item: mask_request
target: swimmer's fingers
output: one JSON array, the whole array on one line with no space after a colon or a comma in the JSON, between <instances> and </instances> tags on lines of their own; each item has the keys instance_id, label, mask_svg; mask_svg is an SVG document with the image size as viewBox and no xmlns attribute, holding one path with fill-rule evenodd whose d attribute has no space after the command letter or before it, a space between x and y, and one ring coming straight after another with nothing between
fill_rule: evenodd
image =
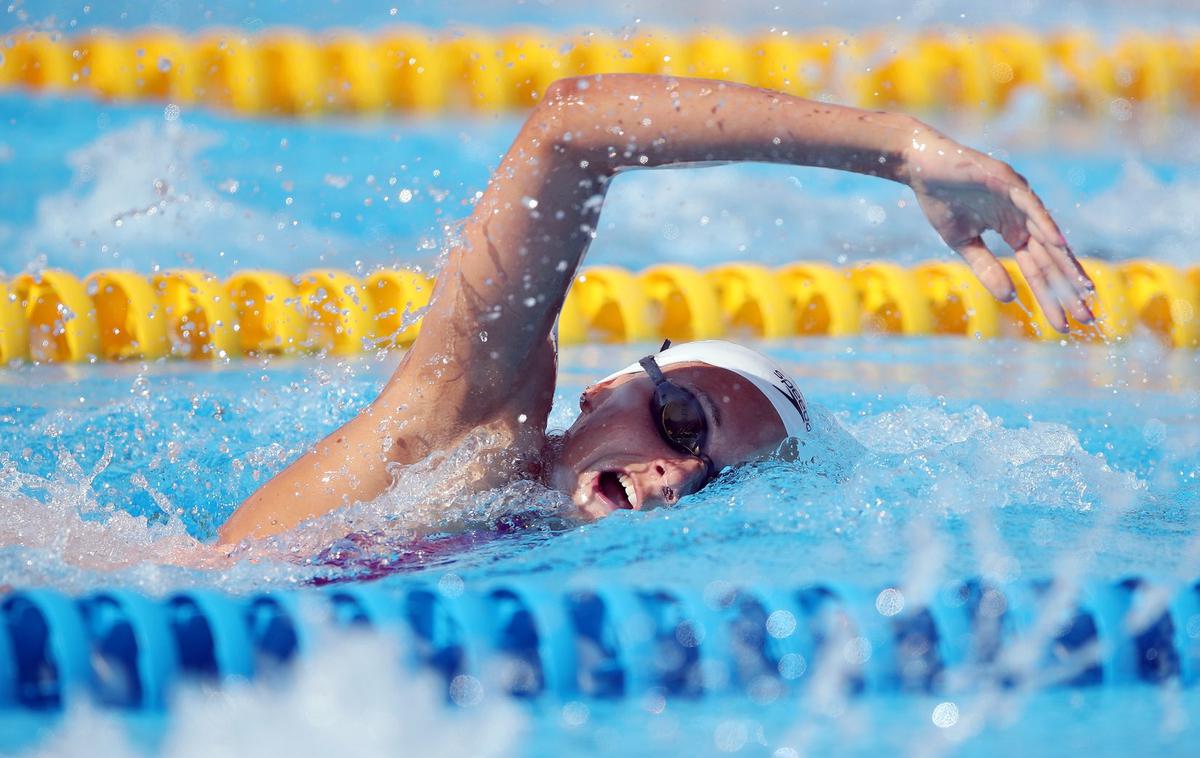
<instances>
[{"instance_id":1,"label":"swimmer's fingers","mask_svg":"<svg viewBox=\"0 0 1200 758\"><path fill-rule=\"evenodd\" d=\"M1013 184L1009 190L1009 197L1014 206L1028 219L1030 234L1045 245L1066 247L1066 239L1036 194L1024 184Z\"/></svg>"},{"instance_id":2,"label":"swimmer's fingers","mask_svg":"<svg viewBox=\"0 0 1200 758\"><path fill-rule=\"evenodd\" d=\"M1094 317L1086 302L1086 293L1079 288L1072 272L1063 269L1060 261L1055 259L1051 252L1035 238L1031 237L1027 246L1032 259L1045 275L1047 281L1050 286L1052 295L1058 303L1071 313L1074 318L1081 323L1088 324L1092 322Z\"/></svg>"},{"instance_id":3,"label":"swimmer's fingers","mask_svg":"<svg viewBox=\"0 0 1200 758\"><path fill-rule=\"evenodd\" d=\"M1068 329L1064 310L1055 296L1051 277L1062 277L1053 267L1040 264L1028 247L1017 249L1014 256L1021 271L1050 325L1059 333L1066 333ZM1039 244L1031 238L1030 245Z\"/></svg>"},{"instance_id":4,"label":"swimmer's fingers","mask_svg":"<svg viewBox=\"0 0 1200 758\"><path fill-rule=\"evenodd\" d=\"M1038 241L1054 263L1081 298L1087 298L1094 290L1094 284L1073 255L1063 234L1037 195L1024 184L1018 184L1011 187L1009 194L1011 202L1026 218L1025 226L1030 238Z\"/></svg>"},{"instance_id":5,"label":"swimmer's fingers","mask_svg":"<svg viewBox=\"0 0 1200 758\"><path fill-rule=\"evenodd\" d=\"M968 264L978 279L998 301L1009 302L1015 297L1014 285L1006 270L996 257L986 246L981 237L977 236L967 241L953 246L955 250Z\"/></svg>"},{"instance_id":6,"label":"swimmer's fingers","mask_svg":"<svg viewBox=\"0 0 1200 758\"><path fill-rule=\"evenodd\" d=\"M1095 294L1095 286L1091 279L1071 251L1067 245L1057 246L1041 242L1042 247L1053 264L1061 273L1079 299L1086 300ZM1040 241L1038 237L1030 231L1030 240ZM1027 220L1027 227L1032 226L1032 222Z\"/></svg>"}]
</instances>

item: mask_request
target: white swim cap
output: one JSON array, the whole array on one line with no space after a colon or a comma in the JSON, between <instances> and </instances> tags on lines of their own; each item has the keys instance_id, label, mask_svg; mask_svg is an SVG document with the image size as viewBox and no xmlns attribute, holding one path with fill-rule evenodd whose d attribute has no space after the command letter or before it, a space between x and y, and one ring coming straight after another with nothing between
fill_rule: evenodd
<instances>
[{"instance_id":1,"label":"white swim cap","mask_svg":"<svg viewBox=\"0 0 1200 758\"><path fill-rule=\"evenodd\" d=\"M803 396L780 366L765 355L735 343L719 340L703 340L676 345L654 355L656 363L662 368L679 363L697 362L731 371L745 378L770 401L784 427L788 437L800 439L813 430ZM644 371L637 362L606 377L601 381L608 381L623 375Z\"/></svg>"}]
</instances>

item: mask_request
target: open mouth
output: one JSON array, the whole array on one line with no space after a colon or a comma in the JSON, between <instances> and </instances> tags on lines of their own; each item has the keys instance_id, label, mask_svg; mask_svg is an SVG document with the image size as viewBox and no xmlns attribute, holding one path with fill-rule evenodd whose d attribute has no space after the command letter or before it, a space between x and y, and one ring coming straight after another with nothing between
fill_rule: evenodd
<instances>
[{"instance_id":1,"label":"open mouth","mask_svg":"<svg viewBox=\"0 0 1200 758\"><path fill-rule=\"evenodd\" d=\"M605 471L600 473L597 481L596 490L601 499L614 508L623 509L637 509L637 493L632 480L628 475L617 471Z\"/></svg>"}]
</instances>

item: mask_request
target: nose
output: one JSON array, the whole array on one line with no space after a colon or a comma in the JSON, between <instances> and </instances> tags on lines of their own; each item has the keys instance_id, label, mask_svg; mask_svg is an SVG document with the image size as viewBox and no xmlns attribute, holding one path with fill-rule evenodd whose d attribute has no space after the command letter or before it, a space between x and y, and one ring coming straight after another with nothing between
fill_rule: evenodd
<instances>
[{"instance_id":1,"label":"nose","mask_svg":"<svg viewBox=\"0 0 1200 758\"><path fill-rule=\"evenodd\" d=\"M699 489L698 484L706 469L702 461L691 457L678 459L672 458L659 458L652 461L643 475L643 481L639 483L643 493L643 498L657 504L672 506L682 497Z\"/></svg>"}]
</instances>

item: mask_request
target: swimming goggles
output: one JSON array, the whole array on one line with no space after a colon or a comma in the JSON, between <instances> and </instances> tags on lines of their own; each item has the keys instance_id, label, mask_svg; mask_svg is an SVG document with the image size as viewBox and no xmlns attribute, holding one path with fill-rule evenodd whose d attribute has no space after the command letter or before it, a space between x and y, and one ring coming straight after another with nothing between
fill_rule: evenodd
<instances>
[{"instance_id":1,"label":"swimming goggles","mask_svg":"<svg viewBox=\"0 0 1200 758\"><path fill-rule=\"evenodd\" d=\"M650 403L651 415L662 438L672 448L697 458L706 465L706 477L701 486L716 477L718 472L711 458L702 451L707 437L708 426L703 406L692 392L668 380L652 355L640 359L639 364L654 383L654 391ZM666 340L659 352L670 347L670 340Z\"/></svg>"}]
</instances>

